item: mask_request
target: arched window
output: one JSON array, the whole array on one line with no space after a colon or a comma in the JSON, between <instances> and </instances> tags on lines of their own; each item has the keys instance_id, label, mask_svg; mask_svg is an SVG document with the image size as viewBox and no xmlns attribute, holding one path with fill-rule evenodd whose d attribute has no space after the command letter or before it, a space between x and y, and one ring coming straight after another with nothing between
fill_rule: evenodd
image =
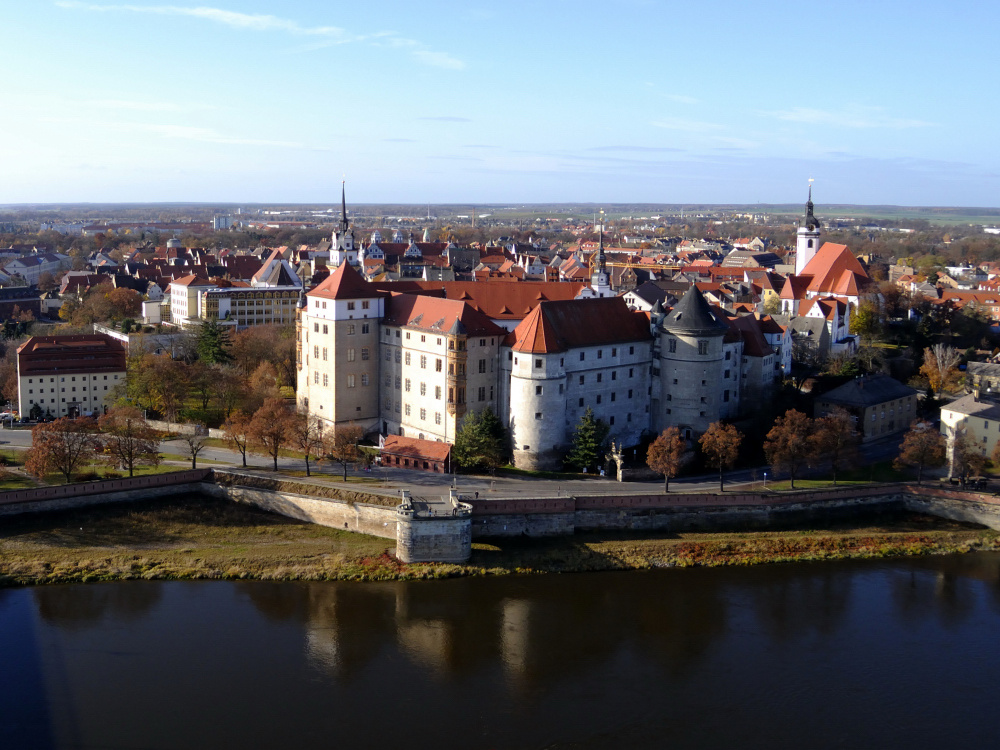
<instances>
[{"instance_id":1,"label":"arched window","mask_svg":"<svg viewBox=\"0 0 1000 750\"><path fill-rule=\"evenodd\" d=\"M809 241L808 239L807 246L809 248L813 248L813 241L811 238Z\"/></svg>"}]
</instances>

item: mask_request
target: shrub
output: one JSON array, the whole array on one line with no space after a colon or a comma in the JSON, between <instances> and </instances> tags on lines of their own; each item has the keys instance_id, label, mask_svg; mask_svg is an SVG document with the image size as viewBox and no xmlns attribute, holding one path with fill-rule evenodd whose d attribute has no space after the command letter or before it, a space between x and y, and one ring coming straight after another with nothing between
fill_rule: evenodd
<instances>
[{"instance_id":1,"label":"shrub","mask_svg":"<svg viewBox=\"0 0 1000 750\"><path fill-rule=\"evenodd\" d=\"M97 471L90 471L77 474L74 478L74 481L78 482L97 481L103 480L101 476Z\"/></svg>"},{"instance_id":2,"label":"shrub","mask_svg":"<svg viewBox=\"0 0 1000 750\"><path fill-rule=\"evenodd\" d=\"M103 473L103 479L119 479L123 477L123 474L119 472L111 470L108 470Z\"/></svg>"}]
</instances>

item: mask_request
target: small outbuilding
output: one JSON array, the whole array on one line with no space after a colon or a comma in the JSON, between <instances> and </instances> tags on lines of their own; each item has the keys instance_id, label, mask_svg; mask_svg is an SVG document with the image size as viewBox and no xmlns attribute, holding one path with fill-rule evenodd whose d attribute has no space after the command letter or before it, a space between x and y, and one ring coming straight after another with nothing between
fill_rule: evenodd
<instances>
[{"instance_id":1,"label":"small outbuilding","mask_svg":"<svg viewBox=\"0 0 1000 750\"><path fill-rule=\"evenodd\" d=\"M451 445L447 443L394 435L388 435L383 440L380 453L382 466L424 470L439 473L451 473Z\"/></svg>"},{"instance_id":2,"label":"small outbuilding","mask_svg":"<svg viewBox=\"0 0 1000 750\"><path fill-rule=\"evenodd\" d=\"M866 442L904 431L916 417L918 391L886 375L879 374L857 378L818 397L814 407L814 417L826 416L836 408L843 408L855 417L857 428L862 437L862 441Z\"/></svg>"}]
</instances>

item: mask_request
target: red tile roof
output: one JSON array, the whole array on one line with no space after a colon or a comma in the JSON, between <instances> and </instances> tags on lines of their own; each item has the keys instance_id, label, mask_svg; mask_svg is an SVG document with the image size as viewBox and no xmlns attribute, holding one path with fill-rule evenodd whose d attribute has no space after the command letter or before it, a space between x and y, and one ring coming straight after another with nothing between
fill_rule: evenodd
<instances>
[{"instance_id":1,"label":"red tile roof","mask_svg":"<svg viewBox=\"0 0 1000 750\"><path fill-rule=\"evenodd\" d=\"M516 282L491 279L487 281L469 282L403 281L374 283L372 287L385 292L400 292L414 294L429 294L467 302L471 308L481 311L491 319L522 320L541 300L574 300L586 285L581 283L559 282Z\"/></svg>"},{"instance_id":2,"label":"red tile roof","mask_svg":"<svg viewBox=\"0 0 1000 750\"><path fill-rule=\"evenodd\" d=\"M536 353L551 353L563 351L573 348L651 340L648 315L630 310L622 297L611 297L555 302L544 301L539 303L533 313L519 324L507 339L514 351Z\"/></svg>"},{"instance_id":3,"label":"red tile roof","mask_svg":"<svg viewBox=\"0 0 1000 750\"><path fill-rule=\"evenodd\" d=\"M403 436L389 435L384 438L381 454L385 454L437 462L445 462L449 458L451 447L448 443L424 440Z\"/></svg>"},{"instance_id":4,"label":"red tile roof","mask_svg":"<svg viewBox=\"0 0 1000 750\"><path fill-rule=\"evenodd\" d=\"M307 293L306 297L315 297L338 300L369 298L384 296L362 277L360 273L345 261L323 281Z\"/></svg>"},{"instance_id":5,"label":"red tile roof","mask_svg":"<svg viewBox=\"0 0 1000 750\"><path fill-rule=\"evenodd\" d=\"M439 333L447 333L463 335L475 335L504 336L507 332L495 324L485 315L464 302L423 295L399 294L391 297L388 302L384 321L386 325L403 326Z\"/></svg>"}]
</instances>

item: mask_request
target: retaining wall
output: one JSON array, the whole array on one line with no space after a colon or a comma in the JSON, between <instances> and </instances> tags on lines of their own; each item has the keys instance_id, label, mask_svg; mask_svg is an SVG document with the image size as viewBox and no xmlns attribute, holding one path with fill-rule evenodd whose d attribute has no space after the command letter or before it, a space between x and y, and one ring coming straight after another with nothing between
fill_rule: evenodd
<instances>
[{"instance_id":1,"label":"retaining wall","mask_svg":"<svg viewBox=\"0 0 1000 750\"><path fill-rule=\"evenodd\" d=\"M0 515L12 515L90 506L115 502L124 502L200 492L204 481L211 475L210 469L173 472L156 475L19 490L0 493Z\"/></svg>"}]
</instances>

